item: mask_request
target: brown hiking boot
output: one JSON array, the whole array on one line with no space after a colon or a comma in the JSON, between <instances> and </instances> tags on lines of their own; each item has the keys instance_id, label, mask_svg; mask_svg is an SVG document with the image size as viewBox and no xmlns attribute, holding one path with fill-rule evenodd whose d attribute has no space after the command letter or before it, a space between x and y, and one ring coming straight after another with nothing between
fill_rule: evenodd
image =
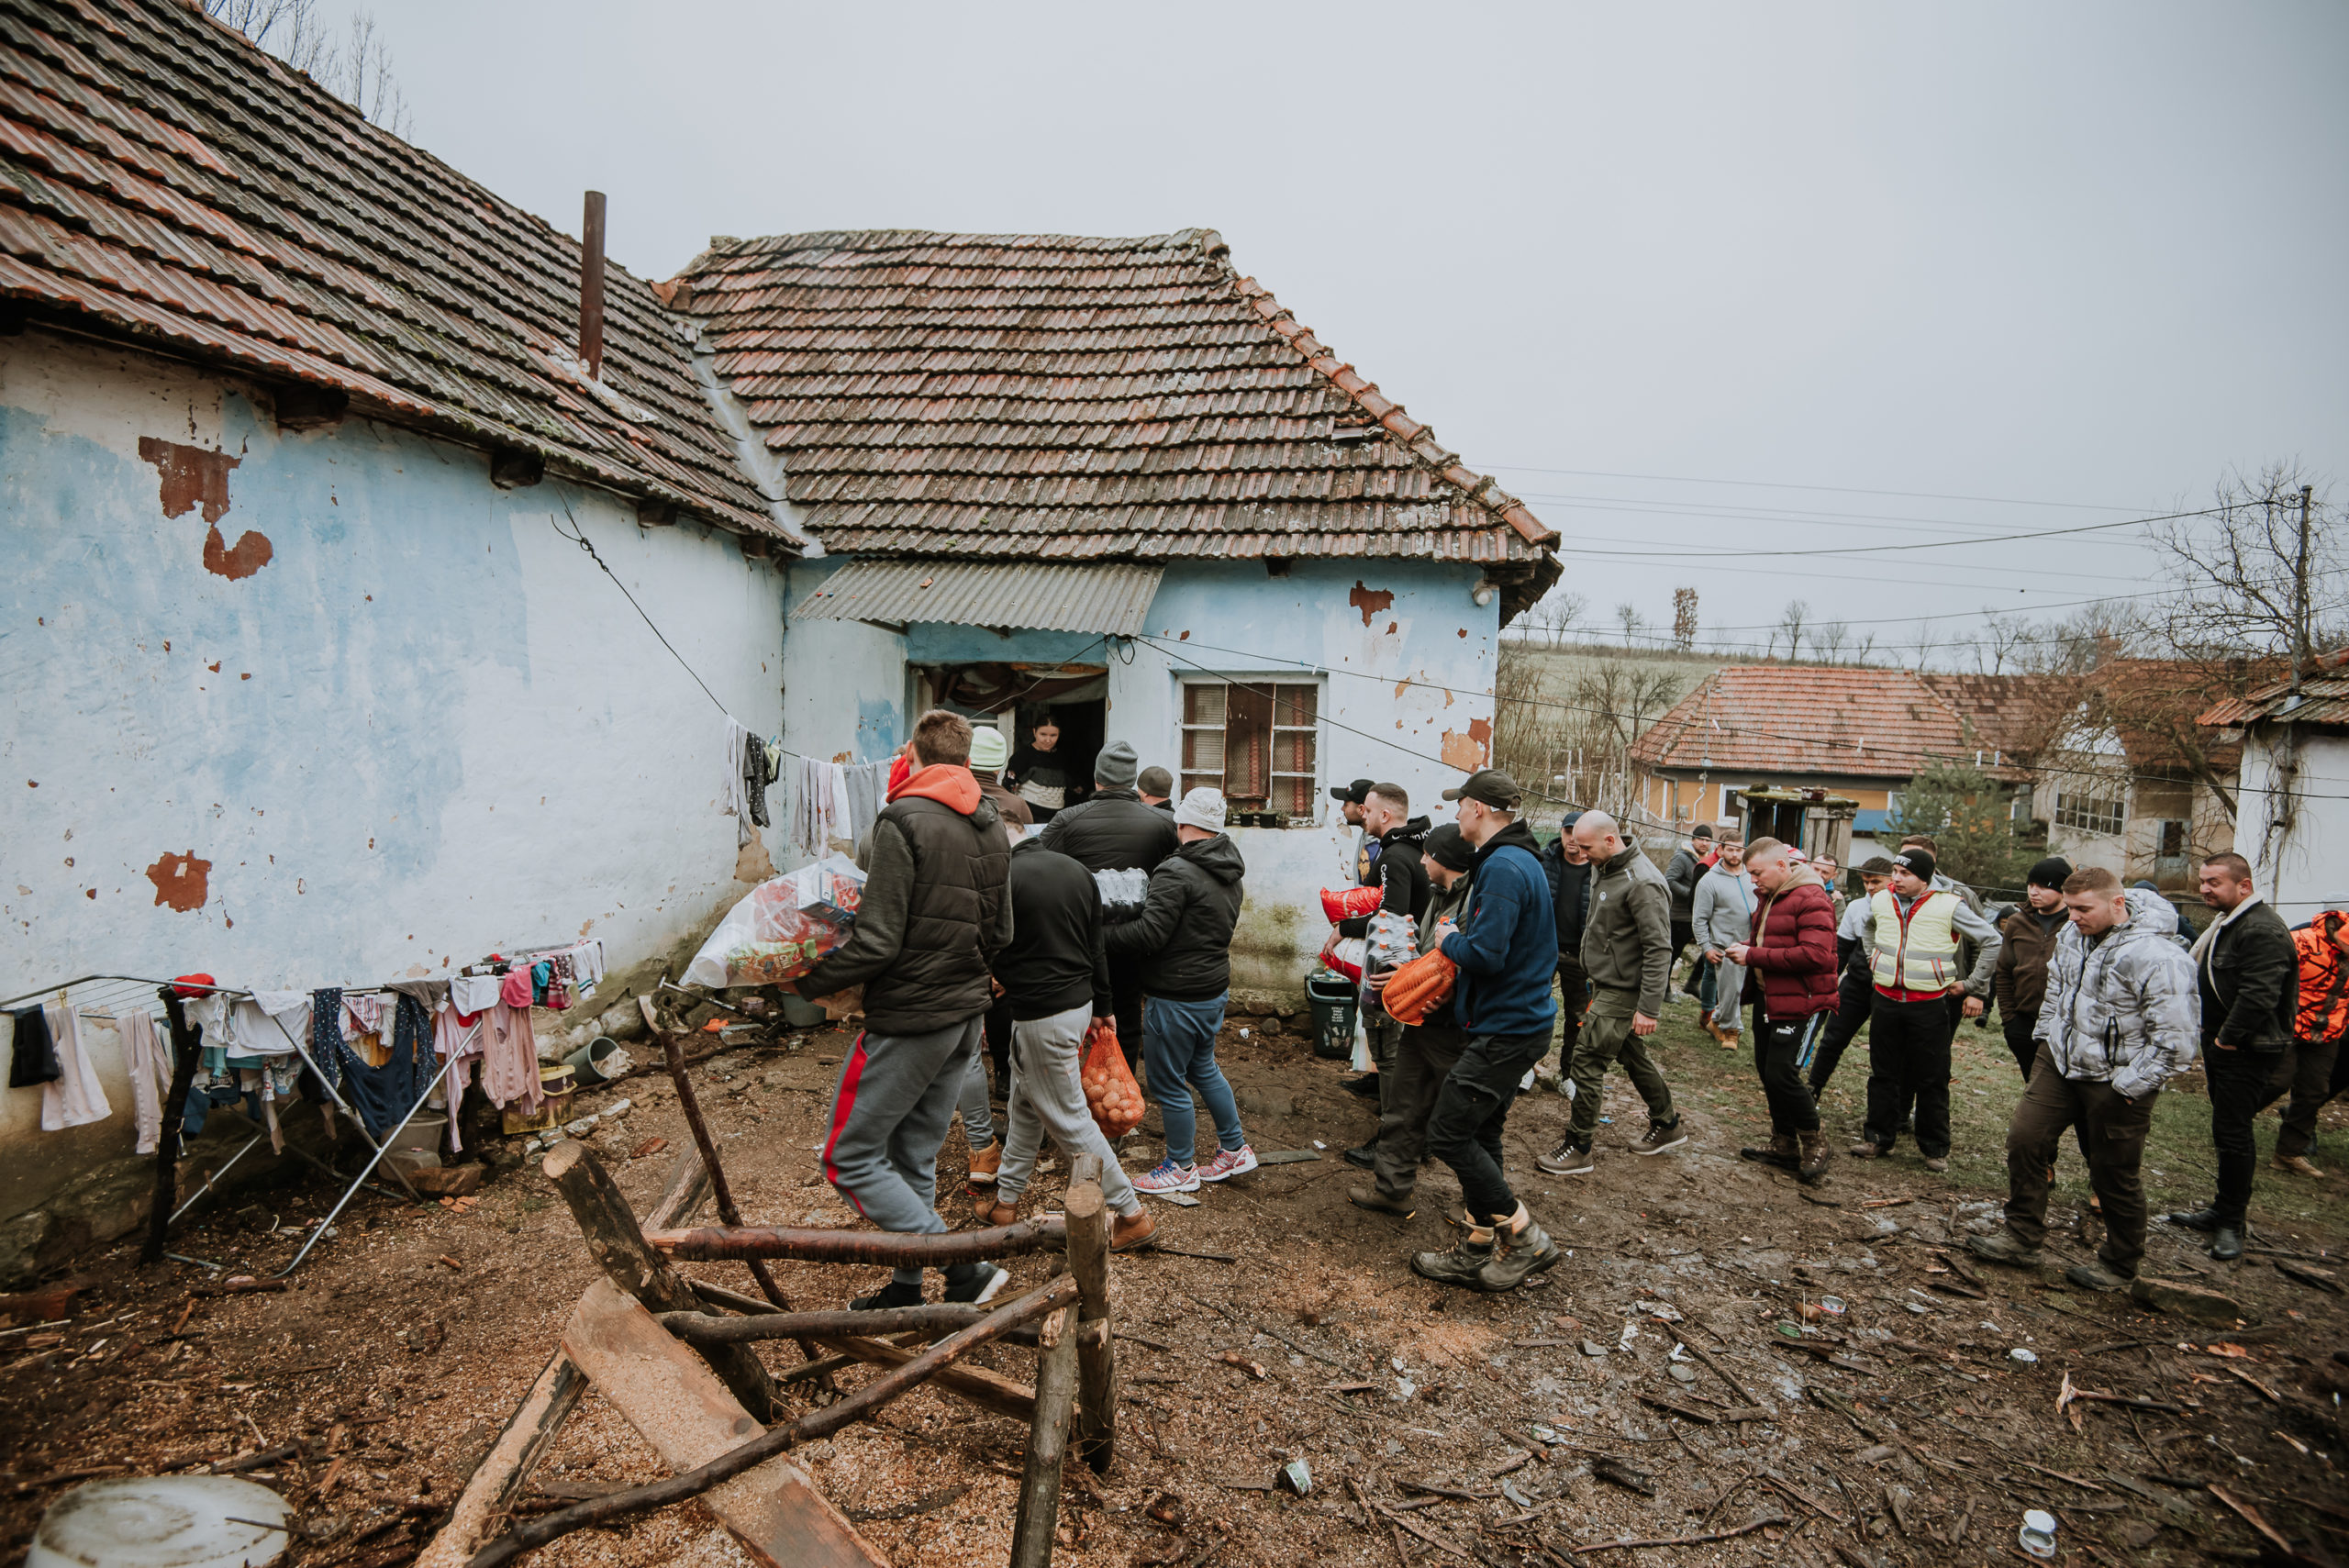
<instances>
[{"instance_id":1,"label":"brown hiking boot","mask_svg":"<svg viewBox=\"0 0 2349 1568\"><path fill-rule=\"evenodd\" d=\"M1865 1140L1853 1143L1847 1150L1847 1156L1858 1159L1875 1159L1883 1157L1889 1152L1889 1146Z\"/></svg>"},{"instance_id":2,"label":"brown hiking boot","mask_svg":"<svg viewBox=\"0 0 2349 1568\"><path fill-rule=\"evenodd\" d=\"M1775 1129L1767 1145L1757 1147L1742 1147L1739 1151L1740 1158L1788 1170L1794 1170L1799 1162L1796 1137L1788 1132Z\"/></svg>"},{"instance_id":3,"label":"brown hiking boot","mask_svg":"<svg viewBox=\"0 0 2349 1568\"><path fill-rule=\"evenodd\" d=\"M991 1185L996 1183L1003 1151L1002 1141L998 1138L983 1148L972 1150L969 1158L969 1183L974 1185Z\"/></svg>"},{"instance_id":4,"label":"brown hiking boot","mask_svg":"<svg viewBox=\"0 0 2349 1568\"><path fill-rule=\"evenodd\" d=\"M2273 1163L2278 1170L2306 1177L2321 1178L2324 1173L2319 1168L2314 1166L2305 1156L2297 1154L2288 1155L2279 1152L2273 1157Z\"/></svg>"},{"instance_id":5,"label":"brown hiking boot","mask_svg":"<svg viewBox=\"0 0 2349 1568\"><path fill-rule=\"evenodd\" d=\"M1348 1190L1348 1200L1355 1206L1369 1211L1404 1219L1411 1218L1415 1213L1415 1205L1408 1199L1392 1199L1375 1188L1353 1187Z\"/></svg>"},{"instance_id":6,"label":"brown hiking boot","mask_svg":"<svg viewBox=\"0 0 2349 1568\"><path fill-rule=\"evenodd\" d=\"M1145 1208L1129 1216L1120 1216L1116 1218L1111 1230L1110 1249L1114 1253L1143 1249L1153 1244L1156 1223L1154 1218Z\"/></svg>"},{"instance_id":7,"label":"brown hiking boot","mask_svg":"<svg viewBox=\"0 0 2349 1568\"><path fill-rule=\"evenodd\" d=\"M1018 1221L1018 1211L1015 1203L983 1197L974 1201L974 1216L981 1225L988 1227L1008 1226Z\"/></svg>"},{"instance_id":8,"label":"brown hiking boot","mask_svg":"<svg viewBox=\"0 0 2349 1568\"><path fill-rule=\"evenodd\" d=\"M1798 1179L1806 1184L1815 1184L1823 1179L1827 1172L1831 1154L1827 1136L1823 1130L1813 1130L1798 1134L1800 1152L1796 1169Z\"/></svg>"}]
</instances>

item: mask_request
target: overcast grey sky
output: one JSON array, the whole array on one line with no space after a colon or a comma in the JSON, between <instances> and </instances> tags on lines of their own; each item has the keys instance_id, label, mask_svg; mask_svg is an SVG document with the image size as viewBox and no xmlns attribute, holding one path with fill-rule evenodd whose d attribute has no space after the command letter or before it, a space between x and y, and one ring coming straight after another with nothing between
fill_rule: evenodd
<instances>
[{"instance_id":1,"label":"overcast grey sky","mask_svg":"<svg viewBox=\"0 0 2349 1568\"><path fill-rule=\"evenodd\" d=\"M1668 624L1673 586L1698 586L1707 627L1766 623L1796 595L1830 617L2043 606L2144 589L2155 558L2137 529L1859 558L1740 560L1740 550L1853 546L2064 528L2204 504L2220 473L2287 458L2349 481L2349 5L2226 5L1283 6L612 5L595 0L382 0L376 11L424 148L574 234L584 187L609 193L611 254L642 275L671 275L713 235L877 227L1133 235L1204 226L1338 352L1580 546L1651 553L1573 560L1565 587Z\"/></svg>"}]
</instances>

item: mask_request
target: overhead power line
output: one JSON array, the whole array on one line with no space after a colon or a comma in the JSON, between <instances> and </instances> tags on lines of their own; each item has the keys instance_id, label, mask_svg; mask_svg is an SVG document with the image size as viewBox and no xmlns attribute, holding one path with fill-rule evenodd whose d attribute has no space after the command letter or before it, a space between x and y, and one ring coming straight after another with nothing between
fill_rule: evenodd
<instances>
[{"instance_id":1,"label":"overhead power line","mask_svg":"<svg viewBox=\"0 0 2349 1568\"><path fill-rule=\"evenodd\" d=\"M2119 511L2138 509L2132 506L1872 488L1774 482L1731 480L1498 463L1485 465L1508 472L1527 472L1582 477L1599 477L1707 485L1876 495L2058 508Z\"/></svg>"}]
</instances>

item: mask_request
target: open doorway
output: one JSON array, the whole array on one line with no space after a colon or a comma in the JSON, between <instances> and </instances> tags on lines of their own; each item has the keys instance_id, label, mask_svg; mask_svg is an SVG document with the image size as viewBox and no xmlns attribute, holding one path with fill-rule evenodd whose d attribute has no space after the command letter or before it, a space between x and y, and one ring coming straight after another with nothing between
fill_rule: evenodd
<instances>
[{"instance_id":1,"label":"open doorway","mask_svg":"<svg viewBox=\"0 0 2349 1568\"><path fill-rule=\"evenodd\" d=\"M1106 741L1107 665L1033 663L1001 662L930 667L920 671L927 701L1001 730L1012 750L1004 782L1027 799L1039 823L1091 794L1093 762ZM1048 751L1039 745L1039 732L1052 744Z\"/></svg>"}]
</instances>

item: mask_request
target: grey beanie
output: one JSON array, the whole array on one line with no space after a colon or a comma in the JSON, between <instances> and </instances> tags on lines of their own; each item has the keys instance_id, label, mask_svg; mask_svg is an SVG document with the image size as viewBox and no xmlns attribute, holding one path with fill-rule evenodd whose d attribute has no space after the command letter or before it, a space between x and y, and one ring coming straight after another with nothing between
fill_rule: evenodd
<instances>
[{"instance_id":1,"label":"grey beanie","mask_svg":"<svg viewBox=\"0 0 2349 1568\"><path fill-rule=\"evenodd\" d=\"M1128 789L1134 788L1138 773L1138 760L1135 749L1128 742L1119 740L1103 748L1095 760L1094 775L1097 784L1105 787Z\"/></svg>"}]
</instances>

